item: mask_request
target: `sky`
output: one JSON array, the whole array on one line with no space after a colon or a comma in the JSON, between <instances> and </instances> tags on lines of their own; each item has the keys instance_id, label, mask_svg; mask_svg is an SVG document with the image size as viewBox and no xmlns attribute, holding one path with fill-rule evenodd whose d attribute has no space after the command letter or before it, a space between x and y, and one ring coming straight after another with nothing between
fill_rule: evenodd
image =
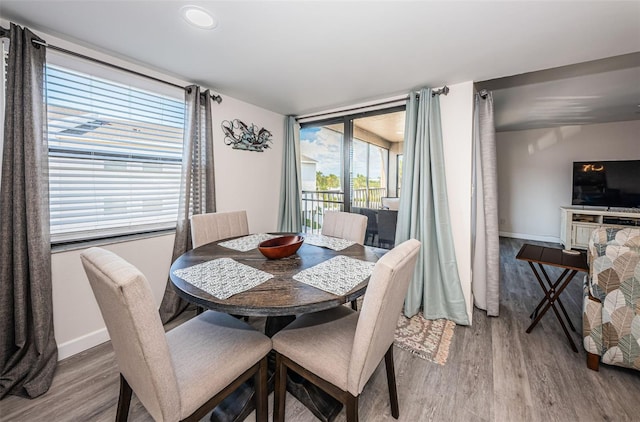
<instances>
[{"instance_id":1,"label":"sky","mask_svg":"<svg viewBox=\"0 0 640 422\"><path fill-rule=\"evenodd\" d=\"M300 133L301 153L302 154L317 161L316 169L326 175L332 174L341 175L342 134L322 127L309 127L301 129ZM353 168L354 174L365 174L367 166L366 159L366 149L362 148L362 143L359 149L357 145L354 154L355 158ZM371 166L371 170L370 179L377 179L381 177L381 169L377 166Z\"/></svg>"}]
</instances>

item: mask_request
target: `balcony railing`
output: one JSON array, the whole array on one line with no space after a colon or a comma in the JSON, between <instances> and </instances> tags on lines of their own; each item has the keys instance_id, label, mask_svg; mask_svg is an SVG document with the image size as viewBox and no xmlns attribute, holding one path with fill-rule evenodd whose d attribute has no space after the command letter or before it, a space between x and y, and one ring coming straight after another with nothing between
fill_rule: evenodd
<instances>
[{"instance_id":1,"label":"balcony railing","mask_svg":"<svg viewBox=\"0 0 640 422\"><path fill-rule=\"evenodd\" d=\"M302 213L303 231L310 233L320 233L322 226L323 216L326 211L344 211L344 193L339 191L302 191ZM377 209L381 208L381 198L386 196L386 188L353 189L352 207Z\"/></svg>"},{"instance_id":2,"label":"balcony railing","mask_svg":"<svg viewBox=\"0 0 640 422\"><path fill-rule=\"evenodd\" d=\"M379 209L382 207L381 198L386 196L387 192L386 188L364 188L360 189L354 189L353 192L352 203L352 207L364 208Z\"/></svg>"},{"instance_id":3,"label":"balcony railing","mask_svg":"<svg viewBox=\"0 0 640 422\"><path fill-rule=\"evenodd\" d=\"M302 213L303 231L310 233L320 233L322 226L323 216L326 211L344 211L344 193L337 191L302 191Z\"/></svg>"}]
</instances>

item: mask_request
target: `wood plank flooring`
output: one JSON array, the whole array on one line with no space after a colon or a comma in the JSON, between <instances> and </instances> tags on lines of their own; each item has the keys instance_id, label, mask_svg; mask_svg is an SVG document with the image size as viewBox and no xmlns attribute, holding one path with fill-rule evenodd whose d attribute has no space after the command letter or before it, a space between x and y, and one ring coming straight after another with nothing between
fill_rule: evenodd
<instances>
[{"instance_id":1,"label":"wood plank flooring","mask_svg":"<svg viewBox=\"0 0 640 422\"><path fill-rule=\"evenodd\" d=\"M572 352L553 312L548 312L529 335L524 332L530 321L528 316L543 295L527 263L515 260L515 256L524 240L501 238L501 301L499 318L488 318L483 311L474 310L473 327L456 327L447 364L442 366L422 360L398 348L394 350L400 407L400 421L414 422L423 421L640 421L640 372L603 364L599 373L587 369L581 338L582 273L578 274L561 297L577 330L573 335L580 353ZM42 397L32 400L11 396L0 402L0 421L114 421L118 389L118 377L112 347L106 343L60 362L51 390ZM361 421L394 421L390 413L384 366L380 365L361 396L359 409ZM315 417L292 397L287 396L286 421L314 421ZM134 395L129 421L151 421L150 417ZM344 410L335 421L345 422ZM553 270L549 277L554 278L559 273ZM246 421L256 421L253 413ZM269 402L271 412L273 395Z\"/></svg>"}]
</instances>

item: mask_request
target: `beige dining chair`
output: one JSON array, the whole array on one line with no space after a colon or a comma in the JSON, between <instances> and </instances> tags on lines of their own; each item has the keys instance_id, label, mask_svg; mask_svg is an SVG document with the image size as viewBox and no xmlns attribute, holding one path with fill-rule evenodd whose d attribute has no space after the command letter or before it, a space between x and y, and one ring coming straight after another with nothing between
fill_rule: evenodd
<instances>
[{"instance_id":1,"label":"beige dining chair","mask_svg":"<svg viewBox=\"0 0 640 422\"><path fill-rule=\"evenodd\" d=\"M321 234L328 236L336 237L355 242L359 244L364 245L368 221L368 217L364 215L360 214L337 211L326 211L323 217ZM357 310L357 301L353 299L351 306L353 310Z\"/></svg>"},{"instance_id":2,"label":"beige dining chair","mask_svg":"<svg viewBox=\"0 0 640 422\"><path fill-rule=\"evenodd\" d=\"M256 421L267 421L267 356L272 346L271 340L245 323L224 313L207 311L169 331L165 334L148 281L138 269L114 253L98 248L91 248L81 253L81 260L110 335L120 373L120 391L115 421L127 421L132 391L156 421L198 421L245 381L253 377L255 384Z\"/></svg>"},{"instance_id":3,"label":"beige dining chair","mask_svg":"<svg viewBox=\"0 0 640 422\"><path fill-rule=\"evenodd\" d=\"M399 245L381 258L374 267L363 303L362 310L357 312L343 306L320 312L302 315L272 338L276 357L276 368L274 410L274 422L284 422L287 370L291 369L346 405L347 422L358 421L358 398L375 369L384 357L390 398L392 416L397 419L399 415L399 409L393 360L393 343L396 326L415 267L420 245L419 241L412 239Z\"/></svg>"},{"instance_id":4,"label":"beige dining chair","mask_svg":"<svg viewBox=\"0 0 640 422\"><path fill-rule=\"evenodd\" d=\"M367 217L363 215L338 211L326 211L323 217L322 227L321 232L323 235L341 238L355 242L362 245L364 244L367 225Z\"/></svg>"},{"instance_id":5,"label":"beige dining chair","mask_svg":"<svg viewBox=\"0 0 640 422\"><path fill-rule=\"evenodd\" d=\"M246 211L234 211L232 212L222 212L201 214L193 215L190 220L192 243L193 248L215 241L231 237L247 235L249 234L248 220Z\"/></svg>"}]
</instances>

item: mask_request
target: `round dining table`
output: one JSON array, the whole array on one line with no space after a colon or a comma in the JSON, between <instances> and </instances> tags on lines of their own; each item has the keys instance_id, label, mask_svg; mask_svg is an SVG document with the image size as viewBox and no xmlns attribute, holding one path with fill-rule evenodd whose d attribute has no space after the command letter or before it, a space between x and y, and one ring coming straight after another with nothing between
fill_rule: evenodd
<instances>
[{"instance_id":1,"label":"round dining table","mask_svg":"<svg viewBox=\"0 0 640 422\"><path fill-rule=\"evenodd\" d=\"M296 315L329 309L352 301L364 294L368 282L368 278L345 294L340 296L329 293L293 279L297 273L339 255L346 256L366 261L374 262L378 260L380 254L376 249L356 244L339 251L303 243L297 253L287 258L271 260L263 256L257 248L244 252L218 245L230 238L206 244L185 253L172 264L170 271L170 279L177 292L183 299L208 309L244 316L256 316L271 317ZM175 275L175 271L219 258L231 258L236 261L273 275L271 279L246 291L238 293L226 299L219 299Z\"/></svg>"},{"instance_id":2,"label":"round dining table","mask_svg":"<svg viewBox=\"0 0 640 422\"><path fill-rule=\"evenodd\" d=\"M303 243L297 253L289 257L275 260L268 259L261 254L257 248L244 252L222 246L218 244L236 238L229 238L203 245L187 252L174 261L170 270L170 279L178 295L187 301L207 309L228 313L236 316L257 317L266 317L265 326L265 335L272 336L295 319L296 315L330 309L353 301L364 294L368 283L367 278L343 295L332 294L295 280L293 276L303 270L310 268L327 260L340 255L375 263L385 251L357 244L352 245L340 251ZM273 275L271 279L245 291L236 294L226 299L220 299L193 285L173 273L177 271L220 258L230 258L238 262ZM294 381L290 385L290 392L308 407L321 421L331 421L341 409L341 404L311 384ZM247 400L246 393L231 394L224 406L220 406L212 413L212 421L241 421L251 410L251 400ZM243 401L240 396L246 396Z\"/></svg>"}]
</instances>

